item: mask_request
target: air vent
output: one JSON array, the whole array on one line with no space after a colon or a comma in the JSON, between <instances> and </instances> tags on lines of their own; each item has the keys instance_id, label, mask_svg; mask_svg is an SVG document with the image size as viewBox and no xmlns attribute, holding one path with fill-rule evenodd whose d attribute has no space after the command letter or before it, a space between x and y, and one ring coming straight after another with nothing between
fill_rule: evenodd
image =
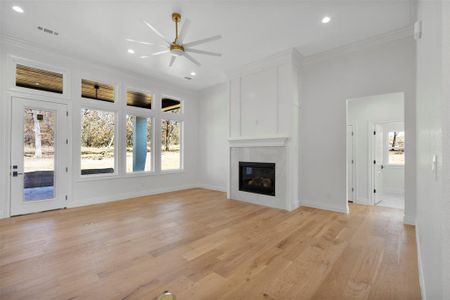
<instances>
[{"instance_id":1,"label":"air vent","mask_svg":"<svg viewBox=\"0 0 450 300\"><path fill-rule=\"evenodd\" d=\"M43 27L44 26L38 26L37 29L46 33L52 35L58 36L59 34L59 33L51 29Z\"/></svg>"},{"instance_id":2,"label":"air vent","mask_svg":"<svg viewBox=\"0 0 450 300\"><path fill-rule=\"evenodd\" d=\"M187 79L185 80L192 80L192 77L187 76L183 78Z\"/></svg>"}]
</instances>

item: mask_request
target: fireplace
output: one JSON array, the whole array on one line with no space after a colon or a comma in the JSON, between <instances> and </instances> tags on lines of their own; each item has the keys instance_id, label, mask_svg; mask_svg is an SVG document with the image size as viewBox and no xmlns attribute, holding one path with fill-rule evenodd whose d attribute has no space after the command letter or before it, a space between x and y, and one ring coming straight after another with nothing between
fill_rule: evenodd
<instances>
[{"instance_id":1,"label":"fireplace","mask_svg":"<svg viewBox=\"0 0 450 300\"><path fill-rule=\"evenodd\" d=\"M246 162L239 162L239 190L242 191L266 195L275 196L275 163Z\"/></svg>"}]
</instances>

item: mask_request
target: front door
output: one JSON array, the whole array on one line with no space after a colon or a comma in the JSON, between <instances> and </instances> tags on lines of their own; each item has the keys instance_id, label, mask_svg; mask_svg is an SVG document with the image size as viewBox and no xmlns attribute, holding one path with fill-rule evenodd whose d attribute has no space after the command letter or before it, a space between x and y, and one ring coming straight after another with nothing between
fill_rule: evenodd
<instances>
[{"instance_id":1,"label":"front door","mask_svg":"<svg viewBox=\"0 0 450 300\"><path fill-rule=\"evenodd\" d=\"M67 174L68 168L68 134L67 105L20 98L12 98L11 156L11 215L19 215L65 207L65 202L67 198L68 182Z\"/></svg>"}]
</instances>

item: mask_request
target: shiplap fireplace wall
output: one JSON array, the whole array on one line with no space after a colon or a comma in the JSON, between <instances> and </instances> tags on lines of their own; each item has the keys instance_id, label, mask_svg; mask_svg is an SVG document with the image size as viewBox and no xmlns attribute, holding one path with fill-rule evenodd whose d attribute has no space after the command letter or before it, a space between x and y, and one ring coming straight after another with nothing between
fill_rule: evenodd
<instances>
[{"instance_id":1,"label":"shiplap fireplace wall","mask_svg":"<svg viewBox=\"0 0 450 300\"><path fill-rule=\"evenodd\" d=\"M229 116L230 120L229 137L229 159L228 196L230 198L288 210L293 210L299 206L301 197L300 176L301 155L299 123L300 107L300 75L301 55L296 51L291 49L251 64L239 69L228 72L230 93ZM276 164L276 196L255 194L239 191L239 161L267 162Z\"/></svg>"}]
</instances>

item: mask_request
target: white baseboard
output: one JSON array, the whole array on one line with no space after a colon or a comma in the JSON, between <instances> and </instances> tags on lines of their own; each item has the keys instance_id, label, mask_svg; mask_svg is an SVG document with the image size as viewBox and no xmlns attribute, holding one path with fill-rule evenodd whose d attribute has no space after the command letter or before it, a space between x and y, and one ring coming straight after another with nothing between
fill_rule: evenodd
<instances>
[{"instance_id":1,"label":"white baseboard","mask_svg":"<svg viewBox=\"0 0 450 300\"><path fill-rule=\"evenodd\" d=\"M307 207L320 209L327 210L335 212L343 213L348 214L349 212L347 207L345 204L341 206L337 205L330 204L316 203L305 201L301 201L300 207Z\"/></svg>"},{"instance_id":2,"label":"white baseboard","mask_svg":"<svg viewBox=\"0 0 450 300\"><path fill-rule=\"evenodd\" d=\"M372 203L370 199L364 198L360 198L358 199L353 203L357 204L368 205L372 205Z\"/></svg>"},{"instance_id":3,"label":"white baseboard","mask_svg":"<svg viewBox=\"0 0 450 300\"><path fill-rule=\"evenodd\" d=\"M196 185L184 185L186 186L181 186L165 188L155 189L144 191L111 195L96 197L89 198L71 202L66 206L69 208L78 207L83 206L110 202L122 200L139 197L147 196L164 193L177 191L194 188L199 187Z\"/></svg>"},{"instance_id":4,"label":"white baseboard","mask_svg":"<svg viewBox=\"0 0 450 300\"><path fill-rule=\"evenodd\" d=\"M422 261L421 250L421 245L419 235L419 226L417 223L415 227L416 237L416 242L418 261L418 262L419 284L421 293L421 296L422 300L426 300L426 290L424 277Z\"/></svg>"},{"instance_id":5,"label":"white baseboard","mask_svg":"<svg viewBox=\"0 0 450 300\"><path fill-rule=\"evenodd\" d=\"M216 186L205 184L201 184L197 185L198 188L202 188L205 189L218 191L223 192L227 192L227 188L225 187Z\"/></svg>"},{"instance_id":6,"label":"white baseboard","mask_svg":"<svg viewBox=\"0 0 450 300\"><path fill-rule=\"evenodd\" d=\"M403 219L403 223L409 225L416 225L416 221L414 216L410 216L404 215Z\"/></svg>"}]
</instances>

